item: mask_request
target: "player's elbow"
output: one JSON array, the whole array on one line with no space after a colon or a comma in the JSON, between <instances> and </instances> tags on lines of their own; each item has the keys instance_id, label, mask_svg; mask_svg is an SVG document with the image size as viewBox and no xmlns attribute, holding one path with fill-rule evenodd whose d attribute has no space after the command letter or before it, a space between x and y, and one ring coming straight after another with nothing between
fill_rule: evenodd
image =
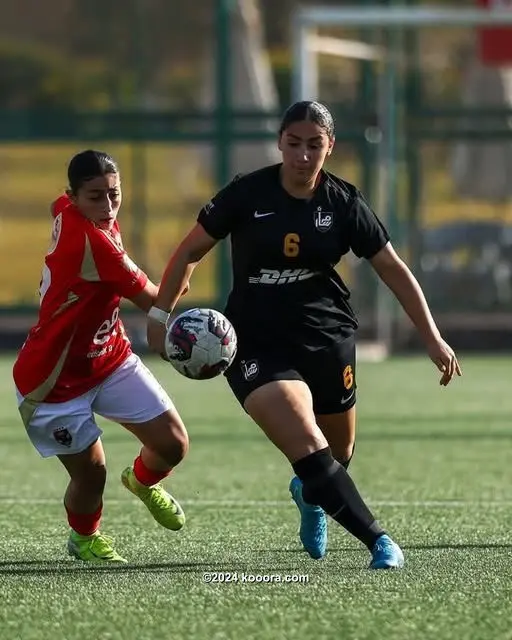
<instances>
[{"instance_id":1,"label":"player's elbow","mask_svg":"<svg viewBox=\"0 0 512 640\"><path fill-rule=\"evenodd\" d=\"M200 262L204 255L204 253L193 247L185 248L181 253L180 258L182 262L186 265L194 265Z\"/></svg>"},{"instance_id":2,"label":"player's elbow","mask_svg":"<svg viewBox=\"0 0 512 640\"><path fill-rule=\"evenodd\" d=\"M217 240L208 234L200 224L196 224L192 230L181 243L176 252L175 259L182 261L186 264L196 264L201 261L204 256L215 246Z\"/></svg>"}]
</instances>

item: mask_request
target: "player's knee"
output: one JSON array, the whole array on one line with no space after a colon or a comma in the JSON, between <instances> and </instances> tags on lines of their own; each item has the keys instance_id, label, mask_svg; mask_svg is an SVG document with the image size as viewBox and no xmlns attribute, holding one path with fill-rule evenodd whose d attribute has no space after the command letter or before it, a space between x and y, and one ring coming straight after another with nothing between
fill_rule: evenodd
<instances>
[{"instance_id":1,"label":"player's knee","mask_svg":"<svg viewBox=\"0 0 512 640\"><path fill-rule=\"evenodd\" d=\"M173 468L182 461L188 452L189 444L188 434L183 424L179 421L170 419L165 428L164 436L155 448L155 452L166 462Z\"/></svg>"},{"instance_id":2,"label":"player's knee","mask_svg":"<svg viewBox=\"0 0 512 640\"><path fill-rule=\"evenodd\" d=\"M171 442L167 461L173 466L178 464L184 459L188 452L189 442L187 434L185 430L181 430L174 433L172 443Z\"/></svg>"}]
</instances>

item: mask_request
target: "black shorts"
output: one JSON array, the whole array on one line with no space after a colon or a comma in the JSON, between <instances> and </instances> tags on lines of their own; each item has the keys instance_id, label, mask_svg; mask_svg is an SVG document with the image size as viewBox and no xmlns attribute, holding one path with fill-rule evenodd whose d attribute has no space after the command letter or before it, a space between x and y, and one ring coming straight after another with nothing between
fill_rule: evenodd
<instances>
[{"instance_id":1,"label":"black shorts","mask_svg":"<svg viewBox=\"0 0 512 640\"><path fill-rule=\"evenodd\" d=\"M292 353L281 353L244 341L239 345L235 360L225 374L230 387L242 406L251 392L269 382L281 380L302 380L307 384L312 394L315 414L332 414L345 412L356 403L355 353L355 336L350 336L341 342L333 344L332 348L313 351L298 348Z\"/></svg>"}]
</instances>

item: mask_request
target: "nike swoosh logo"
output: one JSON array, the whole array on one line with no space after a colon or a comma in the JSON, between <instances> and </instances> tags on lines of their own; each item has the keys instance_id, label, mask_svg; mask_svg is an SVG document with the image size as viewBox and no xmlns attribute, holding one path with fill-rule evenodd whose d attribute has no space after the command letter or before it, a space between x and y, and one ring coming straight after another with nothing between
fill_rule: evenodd
<instances>
[{"instance_id":1,"label":"nike swoosh logo","mask_svg":"<svg viewBox=\"0 0 512 640\"><path fill-rule=\"evenodd\" d=\"M257 211L255 211L254 214L254 218L260 218L269 216L275 214L275 212L267 212L261 213Z\"/></svg>"},{"instance_id":2,"label":"nike swoosh logo","mask_svg":"<svg viewBox=\"0 0 512 640\"><path fill-rule=\"evenodd\" d=\"M341 402L342 406L343 405L350 401L353 397L355 393L355 389L354 389L351 394L347 397L342 399Z\"/></svg>"}]
</instances>

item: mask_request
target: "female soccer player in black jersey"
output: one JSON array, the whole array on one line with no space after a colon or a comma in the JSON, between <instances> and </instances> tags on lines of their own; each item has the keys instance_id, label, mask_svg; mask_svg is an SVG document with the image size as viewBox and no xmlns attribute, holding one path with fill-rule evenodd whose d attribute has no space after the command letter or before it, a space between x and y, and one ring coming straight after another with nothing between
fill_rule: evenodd
<instances>
[{"instance_id":1,"label":"female soccer player in black jersey","mask_svg":"<svg viewBox=\"0 0 512 640\"><path fill-rule=\"evenodd\" d=\"M334 267L348 251L369 261L381 279L388 285L419 331L429 355L442 374L440 384L447 385L461 371L453 350L443 341L417 281L391 245L388 234L357 188L322 168L334 145L334 123L329 110L318 102L296 102L285 113L278 136L283 162L234 179L200 211L197 223L172 256L165 272L154 310L148 321L148 342L155 351L163 353L166 314L173 310L196 265L217 242L231 234L233 285L225 312L238 334L238 356L226 373L229 386L246 411L288 459L296 474L289 487L301 514L300 538L311 557L321 558L326 552L326 513L366 545L372 554L370 568L400 568L405 560L399 546L383 531L363 501L346 470L353 452L355 437L355 331L358 325L348 301L349 292Z\"/></svg>"}]
</instances>

